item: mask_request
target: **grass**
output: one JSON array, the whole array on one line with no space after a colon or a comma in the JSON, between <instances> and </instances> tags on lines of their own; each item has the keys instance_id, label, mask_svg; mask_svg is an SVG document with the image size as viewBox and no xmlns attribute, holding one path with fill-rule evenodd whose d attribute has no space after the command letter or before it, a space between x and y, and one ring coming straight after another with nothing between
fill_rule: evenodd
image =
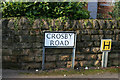
<instances>
[{"instance_id":1,"label":"grass","mask_svg":"<svg viewBox=\"0 0 120 80\"><path fill-rule=\"evenodd\" d=\"M82 69L78 70L69 69L59 70L53 70L45 71L41 71L30 73L19 73L21 74L28 75L32 75L45 76L60 76L63 75L61 76L66 75L79 75L77 74L81 75L85 74L83 75L90 75L88 74L93 75L99 73L99 74L106 73L118 73L120 69L120 68L106 68L104 69L90 69L86 70Z\"/></svg>"}]
</instances>

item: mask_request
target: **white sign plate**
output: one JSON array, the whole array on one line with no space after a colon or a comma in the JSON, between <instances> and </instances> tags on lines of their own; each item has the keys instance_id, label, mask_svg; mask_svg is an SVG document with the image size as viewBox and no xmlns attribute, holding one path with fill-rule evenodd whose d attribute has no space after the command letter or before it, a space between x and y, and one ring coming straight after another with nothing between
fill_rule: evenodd
<instances>
[{"instance_id":1,"label":"white sign plate","mask_svg":"<svg viewBox=\"0 0 120 80\"><path fill-rule=\"evenodd\" d=\"M73 47L75 42L75 33L61 32L56 33L58 32L53 33L55 32L46 32L45 35L45 41L44 46L53 47Z\"/></svg>"}]
</instances>

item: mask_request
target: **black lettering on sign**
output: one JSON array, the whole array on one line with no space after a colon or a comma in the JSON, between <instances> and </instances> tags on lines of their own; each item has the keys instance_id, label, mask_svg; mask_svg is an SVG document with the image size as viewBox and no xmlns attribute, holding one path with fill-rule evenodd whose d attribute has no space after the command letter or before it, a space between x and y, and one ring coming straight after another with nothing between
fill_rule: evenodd
<instances>
[{"instance_id":1,"label":"black lettering on sign","mask_svg":"<svg viewBox=\"0 0 120 80\"><path fill-rule=\"evenodd\" d=\"M68 39L68 34L65 34L65 39Z\"/></svg>"},{"instance_id":2,"label":"black lettering on sign","mask_svg":"<svg viewBox=\"0 0 120 80\"><path fill-rule=\"evenodd\" d=\"M108 47L109 50L110 46L110 42L111 41L107 42L104 41L104 45L103 49L105 49L106 45ZM105 44L106 43L107 43L107 45Z\"/></svg>"},{"instance_id":3,"label":"black lettering on sign","mask_svg":"<svg viewBox=\"0 0 120 80\"><path fill-rule=\"evenodd\" d=\"M56 37L58 39L60 39L61 35L59 34L57 34Z\"/></svg>"},{"instance_id":4,"label":"black lettering on sign","mask_svg":"<svg viewBox=\"0 0 120 80\"><path fill-rule=\"evenodd\" d=\"M57 45L59 45L59 41L57 39L55 42L55 45L59 46Z\"/></svg>"},{"instance_id":5,"label":"black lettering on sign","mask_svg":"<svg viewBox=\"0 0 120 80\"><path fill-rule=\"evenodd\" d=\"M67 46L69 43L69 41L65 40L65 45Z\"/></svg>"},{"instance_id":6,"label":"black lettering on sign","mask_svg":"<svg viewBox=\"0 0 120 80\"><path fill-rule=\"evenodd\" d=\"M60 40L60 45L64 45L62 40L61 42Z\"/></svg>"},{"instance_id":7,"label":"black lettering on sign","mask_svg":"<svg viewBox=\"0 0 120 80\"><path fill-rule=\"evenodd\" d=\"M49 40L50 38L50 34L47 34L46 36Z\"/></svg>"},{"instance_id":8,"label":"black lettering on sign","mask_svg":"<svg viewBox=\"0 0 120 80\"><path fill-rule=\"evenodd\" d=\"M69 34L71 40L71 38L72 34Z\"/></svg>"},{"instance_id":9,"label":"black lettering on sign","mask_svg":"<svg viewBox=\"0 0 120 80\"><path fill-rule=\"evenodd\" d=\"M55 39L55 34L52 34L52 39Z\"/></svg>"},{"instance_id":10,"label":"black lettering on sign","mask_svg":"<svg viewBox=\"0 0 120 80\"><path fill-rule=\"evenodd\" d=\"M54 46L54 41L52 40L50 40L50 45L53 46Z\"/></svg>"},{"instance_id":11,"label":"black lettering on sign","mask_svg":"<svg viewBox=\"0 0 120 80\"><path fill-rule=\"evenodd\" d=\"M64 37L62 33L61 35L61 39L64 39Z\"/></svg>"}]
</instances>

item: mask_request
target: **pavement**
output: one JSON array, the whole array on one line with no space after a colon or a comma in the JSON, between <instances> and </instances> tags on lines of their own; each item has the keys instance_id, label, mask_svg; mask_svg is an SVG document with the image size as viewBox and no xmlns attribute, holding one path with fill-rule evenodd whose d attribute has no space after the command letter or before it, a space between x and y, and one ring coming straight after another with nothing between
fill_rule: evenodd
<instances>
[{"instance_id":1,"label":"pavement","mask_svg":"<svg viewBox=\"0 0 120 80\"><path fill-rule=\"evenodd\" d=\"M66 74L62 75L54 76L41 76L33 74L28 75L24 74L21 73L33 73L37 72L34 70L30 71L26 70L17 70L3 69L2 72L2 78L119 78L119 77L118 73L97 73L93 75L93 74L86 75L82 74L67 75Z\"/></svg>"}]
</instances>

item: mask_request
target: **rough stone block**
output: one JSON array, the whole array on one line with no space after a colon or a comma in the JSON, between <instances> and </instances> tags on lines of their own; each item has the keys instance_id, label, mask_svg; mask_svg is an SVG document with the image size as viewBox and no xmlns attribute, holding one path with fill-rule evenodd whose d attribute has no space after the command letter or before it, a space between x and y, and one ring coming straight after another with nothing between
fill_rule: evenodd
<instances>
[{"instance_id":1,"label":"rough stone block","mask_svg":"<svg viewBox=\"0 0 120 80\"><path fill-rule=\"evenodd\" d=\"M16 32L15 30L15 35L19 35L23 36L26 35L30 35L30 30L17 30Z\"/></svg>"},{"instance_id":2,"label":"rough stone block","mask_svg":"<svg viewBox=\"0 0 120 80\"><path fill-rule=\"evenodd\" d=\"M98 20L98 22L101 30L102 29L104 28L105 30L106 26L105 24L106 24L104 20Z\"/></svg>"},{"instance_id":3,"label":"rough stone block","mask_svg":"<svg viewBox=\"0 0 120 80\"><path fill-rule=\"evenodd\" d=\"M23 56L22 58L21 56L21 61L19 62L34 62L35 61L35 57L33 56Z\"/></svg>"},{"instance_id":4,"label":"rough stone block","mask_svg":"<svg viewBox=\"0 0 120 80\"><path fill-rule=\"evenodd\" d=\"M14 47L13 45L14 49L22 49L22 43L14 43L14 45L13 43Z\"/></svg>"},{"instance_id":5,"label":"rough stone block","mask_svg":"<svg viewBox=\"0 0 120 80\"><path fill-rule=\"evenodd\" d=\"M40 19L36 19L33 24L32 28L35 29L40 29L42 27L39 25L42 25Z\"/></svg>"},{"instance_id":6,"label":"rough stone block","mask_svg":"<svg viewBox=\"0 0 120 80\"><path fill-rule=\"evenodd\" d=\"M110 59L114 58L112 59L118 59L119 58L119 54L118 53L114 54L110 53L109 56Z\"/></svg>"},{"instance_id":7,"label":"rough stone block","mask_svg":"<svg viewBox=\"0 0 120 80\"><path fill-rule=\"evenodd\" d=\"M93 50L91 51L95 53L100 52L100 47L94 47L90 50Z\"/></svg>"},{"instance_id":8,"label":"rough stone block","mask_svg":"<svg viewBox=\"0 0 120 80\"><path fill-rule=\"evenodd\" d=\"M119 35L114 35L116 36L116 40L119 41Z\"/></svg>"},{"instance_id":9,"label":"rough stone block","mask_svg":"<svg viewBox=\"0 0 120 80\"><path fill-rule=\"evenodd\" d=\"M37 43L33 43L32 48L42 48L43 46L43 44L39 42L35 42Z\"/></svg>"},{"instance_id":10,"label":"rough stone block","mask_svg":"<svg viewBox=\"0 0 120 80\"><path fill-rule=\"evenodd\" d=\"M99 22L97 20L93 20L93 28L96 29L100 29Z\"/></svg>"},{"instance_id":11,"label":"rough stone block","mask_svg":"<svg viewBox=\"0 0 120 80\"><path fill-rule=\"evenodd\" d=\"M2 42L5 42L10 43L8 42L12 43L14 38L12 35L9 34L7 35L5 36L6 35L2 35L2 40L5 40ZM11 36L7 36L9 35L10 35Z\"/></svg>"},{"instance_id":12,"label":"rough stone block","mask_svg":"<svg viewBox=\"0 0 120 80\"><path fill-rule=\"evenodd\" d=\"M64 62L61 61L59 62L57 62L56 66L57 64L57 68L66 68L66 64L67 66L66 62L62 61Z\"/></svg>"},{"instance_id":13,"label":"rough stone block","mask_svg":"<svg viewBox=\"0 0 120 80\"><path fill-rule=\"evenodd\" d=\"M109 39L116 40L115 35L105 35L105 37L103 38Z\"/></svg>"},{"instance_id":14,"label":"rough stone block","mask_svg":"<svg viewBox=\"0 0 120 80\"><path fill-rule=\"evenodd\" d=\"M53 62L48 62L50 63L45 63L45 69L52 69L56 68L56 64Z\"/></svg>"},{"instance_id":15,"label":"rough stone block","mask_svg":"<svg viewBox=\"0 0 120 80\"><path fill-rule=\"evenodd\" d=\"M117 46L112 46L111 51L119 52L120 48L120 46L116 47Z\"/></svg>"},{"instance_id":16,"label":"rough stone block","mask_svg":"<svg viewBox=\"0 0 120 80\"><path fill-rule=\"evenodd\" d=\"M80 29L79 20L76 20L76 29Z\"/></svg>"},{"instance_id":17,"label":"rough stone block","mask_svg":"<svg viewBox=\"0 0 120 80\"><path fill-rule=\"evenodd\" d=\"M30 36L29 42L31 42L32 43L37 41L37 37L35 36Z\"/></svg>"},{"instance_id":18,"label":"rough stone block","mask_svg":"<svg viewBox=\"0 0 120 80\"><path fill-rule=\"evenodd\" d=\"M114 29L114 34L120 34L120 30L118 29Z\"/></svg>"},{"instance_id":19,"label":"rough stone block","mask_svg":"<svg viewBox=\"0 0 120 80\"><path fill-rule=\"evenodd\" d=\"M27 18L23 17L19 20L18 25L20 29L29 29L30 27L30 22Z\"/></svg>"},{"instance_id":20,"label":"rough stone block","mask_svg":"<svg viewBox=\"0 0 120 80\"><path fill-rule=\"evenodd\" d=\"M98 31L100 35L104 34L104 30L98 30Z\"/></svg>"},{"instance_id":21,"label":"rough stone block","mask_svg":"<svg viewBox=\"0 0 120 80\"><path fill-rule=\"evenodd\" d=\"M8 56L12 54L12 49L2 49L2 56Z\"/></svg>"},{"instance_id":22,"label":"rough stone block","mask_svg":"<svg viewBox=\"0 0 120 80\"><path fill-rule=\"evenodd\" d=\"M115 47L113 46L118 47L119 47L120 43L120 41L112 41L112 47ZM115 37L117 38L119 36ZM119 39L117 39L115 39L117 40Z\"/></svg>"},{"instance_id":23,"label":"rough stone block","mask_svg":"<svg viewBox=\"0 0 120 80\"><path fill-rule=\"evenodd\" d=\"M120 33L118 36L118 40L120 41Z\"/></svg>"},{"instance_id":24,"label":"rough stone block","mask_svg":"<svg viewBox=\"0 0 120 80\"><path fill-rule=\"evenodd\" d=\"M15 23L14 25L15 21L14 23L15 20L14 19L10 19L8 23L8 27L11 29L14 29L15 27Z\"/></svg>"},{"instance_id":25,"label":"rough stone block","mask_svg":"<svg viewBox=\"0 0 120 80\"><path fill-rule=\"evenodd\" d=\"M111 66L119 66L120 62L119 60L110 60L109 63L111 62Z\"/></svg>"},{"instance_id":26,"label":"rough stone block","mask_svg":"<svg viewBox=\"0 0 120 80\"><path fill-rule=\"evenodd\" d=\"M90 35L82 35L82 40L88 41L89 39L90 41Z\"/></svg>"},{"instance_id":27,"label":"rough stone block","mask_svg":"<svg viewBox=\"0 0 120 80\"><path fill-rule=\"evenodd\" d=\"M45 57L46 61L56 61L57 60L57 56L55 55L46 55L46 59Z\"/></svg>"},{"instance_id":28,"label":"rough stone block","mask_svg":"<svg viewBox=\"0 0 120 80\"><path fill-rule=\"evenodd\" d=\"M92 35L96 35L100 32L97 30L90 30L90 34Z\"/></svg>"},{"instance_id":29,"label":"rough stone block","mask_svg":"<svg viewBox=\"0 0 120 80\"><path fill-rule=\"evenodd\" d=\"M67 60L71 60L71 55L60 55L59 58L59 60L66 61Z\"/></svg>"},{"instance_id":30,"label":"rough stone block","mask_svg":"<svg viewBox=\"0 0 120 80\"><path fill-rule=\"evenodd\" d=\"M94 41L94 45L92 45L97 47L98 45L100 48L100 43L101 45L100 41L96 42L98 41Z\"/></svg>"},{"instance_id":31,"label":"rough stone block","mask_svg":"<svg viewBox=\"0 0 120 80\"><path fill-rule=\"evenodd\" d=\"M72 61L68 61L67 64L67 68L71 68L72 66Z\"/></svg>"},{"instance_id":32,"label":"rough stone block","mask_svg":"<svg viewBox=\"0 0 120 80\"><path fill-rule=\"evenodd\" d=\"M21 66L20 64L15 62L16 63L12 62L3 62L2 65L2 69L21 69L22 64Z\"/></svg>"},{"instance_id":33,"label":"rough stone block","mask_svg":"<svg viewBox=\"0 0 120 80\"><path fill-rule=\"evenodd\" d=\"M102 60L102 54L98 54L98 56L97 60Z\"/></svg>"},{"instance_id":34,"label":"rough stone block","mask_svg":"<svg viewBox=\"0 0 120 80\"><path fill-rule=\"evenodd\" d=\"M79 47L91 47L93 44L93 42L83 41L85 42L77 42L76 46Z\"/></svg>"},{"instance_id":35,"label":"rough stone block","mask_svg":"<svg viewBox=\"0 0 120 80\"><path fill-rule=\"evenodd\" d=\"M67 68L71 68L72 66L72 61L67 61ZM80 63L76 61L75 60L74 66L75 66Z\"/></svg>"},{"instance_id":36,"label":"rough stone block","mask_svg":"<svg viewBox=\"0 0 120 80\"><path fill-rule=\"evenodd\" d=\"M32 54L28 54L30 55L41 56L43 52L43 49L33 49L33 53Z\"/></svg>"},{"instance_id":37,"label":"rough stone block","mask_svg":"<svg viewBox=\"0 0 120 80\"><path fill-rule=\"evenodd\" d=\"M118 60L114 61L113 60L114 65L119 66L120 65L120 61Z\"/></svg>"},{"instance_id":38,"label":"rough stone block","mask_svg":"<svg viewBox=\"0 0 120 80\"><path fill-rule=\"evenodd\" d=\"M82 52L89 52L90 50L90 48L82 48Z\"/></svg>"},{"instance_id":39,"label":"rough stone block","mask_svg":"<svg viewBox=\"0 0 120 80\"><path fill-rule=\"evenodd\" d=\"M70 27L72 26L72 29L75 30L79 28L79 25L76 25L79 23L75 20L72 21L71 19L71 21L70 24L71 22Z\"/></svg>"},{"instance_id":40,"label":"rough stone block","mask_svg":"<svg viewBox=\"0 0 120 80\"><path fill-rule=\"evenodd\" d=\"M101 62L102 61L96 60L98 61L95 61L94 65L96 66L100 66Z\"/></svg>"},{"instance_id":41,"label":"rough stone block","mask_svg":"<svg viewBox=\"0 0 120 80\"><path fill-rule=\"evenodd\" d=\"M30 30L30 35L33 36L41 35L41 33L39 29L34 29L36 30Z\"/></svg>"},{"instance_id":42,"label":"rough stone block","mask_svg":"<svg viewBox=\"0 0 120 80\"><path fill-rule=\"evenodd\" d=\"M35 62L42 62L42 56L36 56L35 58Z\"/></svg>"},{"instance_id":43,"label":"rough stone block","mask_svg":"<svg viewBox=\"0 0 120 80\"><path fill-rule=\"evenodd\" d=\"M97 41L103 39L103 35L93 35L92 34L91 39Z\"/></svg>"},{"instance_id":44,"label":"rough stone block","mask_svg":"<svg viewBox=\"0 0 120 80\"><path fill-rule=\"evenodd\" d=\"M23 49L21 55L28 55L32 56L29 54L33 54L33 53L32 49Z\"/></svg>"},{"instance_id":45,"label":"rough stone block","mask_svg":"<svg viewBox=\"0 0 120 80\"><path fill-rule=\"evenodd\" d=\"M84 60L85 59L85 55L76 55L75 60Z\"/></svg>"},{"instance_id":46,"label":"rough stone block","mask_svg":"<svg viewBox=\"0 0 120 80\"><path fill-rule=\"evenodd\" d=\"M21 55L22 51L22 49L13 49L12 52L12 54L10 55L17 56Z\"/></svg>"},{"instance_id":47,"label":"rough stone block","mask_svg":"<svg viewBox=\"0 0 120 80\"><path fill-rule=\"evenodd\" d=\"M17 62L17 57L15 56L2 56L2 61L5 62Z\"/></svg>"},{"instance_id":48,"label":"rough stone block","mask_svg":"<svg viewBox=\"0 0 120 80\"><path fill-rule=\"evenodd\" d=\"M83 47L85 45L81 42L77 42L76 47L78 49Z\"/></svg>"},{"instance_id":49,"label":"rough stone block","mask_svg":"<svg viewBox=\"0 0 120 80\"><path fill-rule=\"evenodd\" d=\"M87 55L85 58L85 59L90 60L96 60L97 59L97 55L95 54L89 54L91 55Z\"/></svg>"},{"instance_id":50,"label":"rough stone block","mask_svg":"<svg viewBox=\"0 0 120 80\"><path fill-rule=\"evenodd\" d=\"M81 41L81 35L78 34L77 36L77 40L75 41Z\"/></svg>"},{"instance_id":51,"label":"rough stone block","mask_svg":"<svg viewBox=\"0 0 120 80\"><path fill-rule=\"evenodd\" d=\"M83 23L85 23L86 29L92 29L93 27L92 21L93 22L92 20L87 20Z\"/></svg>"},{"instance_id":52,"label":"rough stone block","mask_svg":"<svg viewBox=\"0 0 120 80\"><path fill-rule=\"evenodd\" d=\"M14 48L14 44L11 42L12 43L8 42L5 42L7 43L3 42L2 45L2 49L13 49Z\"/></svg>"},{"instance_id":53,"label":"rough stone block","mask_svg":"<svg viewBox=\"0 0 120 80\"><path fill-rule=\"evenodd\" d=\"M116 20L112 20L112 28L114 29L118 28L118 21Z\"/></svg>"},{"instance_id":54,"label":"rough stone block","mask_svg":"<svg viewBox=\"0 0 120 80\"><path fill-rule=\"evenodd\" d=\"M57 20L57 19L55 20L55 25L57 30L58 29L58 30L63 30L65 26L64 26L64 22L60 21L60 20ZM47 22L52 23L50 21ZM48 26L52 26L52 24ZM66 25L67 26L67 25ZM64 27L63 27L64 26Z\"/></svg>"},{"instance_id":55,"label":"rough stone block","mask_svg":"<svg viewBox=\"0 0 120 80\"><path fill-rule=\"evenodd\" d=\"M88 61L81 61L79 62L80 66L81 67L82 67L86 66L87 62Z\"/></svg>"},{"instance_id":56,"label":"rough stone block","mask_svg":"<svg viewBox=\"0 0 120 80\"><path fill-rule=\"evenodd\" d=\"M82 29L81 34L86 35L90 34L90 31L87 29L84 30L83 31Z\"/></svg>"},{"instance_id":57,"label":"rough stone block","mask_svg":"<svg viewBox=\"0 0 120 80\"><path fill-rule=\"evenodd\" d=\"M31 40L30 36L26 35L21 35L23 36L19 36L17 37L21 40L19 41L24 43L25 42L30 42L30 38Z\"/></svg>"},{"instance_id":58,"label":"rough stone block","mask_svg":"<svg viewBox=\"0 0 120 80\"><path fill-rule=\"evenodd\" d=\"M77 53L88 53L90 51L90 47L86 48L82 47L77 47L76 50Z\"/></svg>"},{"instance_id":59,"label":"rough stone block","mask_svg":"<svg viewBox=\"0 0 120 80\"><path fill-rule=\"evenodd\" d=\"M43 35L39 35L41 36L35 36L36 40L36 42L39 42L43 43L44 42L44 38Z\"/></svg>"},{"instance_id":60,"label":"rough stone block","mask_svg":"<svg viewBox=\"0 0 120 80\"><path fill-rule=\"evenodd\" d=\"M59 49L55 48L57 49L46 49L46 54L71 54L71 53L73 49L67 49L69 48L64 49L60 48Z\"/></svg>"},{"instance_id":61,"label":"rough stone block","mask_svg":"<svg viewBox=\"0 0 120 80\"><path fill-rule=\"evenodd\" d=\"M13 42L16 43L21 42L21 36L14 36ZM29 40L24 40L27 41Z\"/></svg>"},{"instance_id":62,"label":"rough stone block","mask_svg":"<svg viewBox=\"0 0 120 80\"><path fill-rule=\"evenodd\" d=\"M22 63L22 67L21 68L26 70L33 69L41 69L42 63Z\"/></svg>"},{"instance_id":63,"label":"rough stone block","mask_svg":"<svg viewBox=\"0 0 120 80\"><path fill-rule=\"evenodd\" d=\"M48 20L42 19L41 22L43 25L41 27L42 30L49 30L49 25L47 21Z\"/></svg>"},{"instance_id":64,"label":"rough stone block","mask_svg":"<svg viewBox=\"0 0 120 80\"><path fill-rule=\"evenodd\" d=\"M111 30L106 30L104 33L107 35L112 35L113 33L113 31Z\"/></svg>"},{"instance_id":65,"label":"rough stone block","mask_svg":"<svg viewBox=\"0 0 120 80\"><path fill-rule=\"evenodd\" d=\"M3 26L0 26L0 29L4 29L2 30L7 29L8 29L8 25L7 27L9 20L7 19L1 19L1 25Z\"/></svg>"},{"instance_id":66,"label":"rough stone block","mask_svg":"<svg viewBox=\"0 0 120 80\"><path fill-rule=\"evenodd\" d=\"M112 27L112 22L108 20L106 20L106 23L107 29L111 29Z\"/></svg>"},{"instance_id":67,"label":"rough stone block","mask_svg":"<svg viewBox=\"0 0 120 80\"><path fill-rule=\"evenodd\" d=\"M84 20L79 20L78 23L79 21L80 29L85 29L85 27Z\"/></svg>"},{"instance_id":68,"label":"rough stone block","mask_svg":"<svg viewBox=\"0 0 120 80\"><path fill-rule=\"evenodd\" d=\"M23 50L25 48L29 49L29 48L33 47L32 44L33 43L21 43Z\"/></svg>"}]
</instances>

